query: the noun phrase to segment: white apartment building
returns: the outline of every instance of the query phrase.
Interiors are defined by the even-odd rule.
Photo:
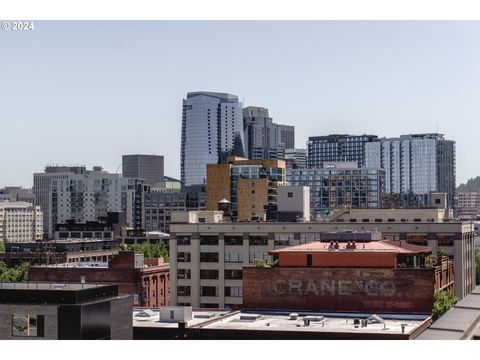
[[[44,173],[35,173],[33,191],[36,197],[36,204],[40,206],[44,213],[44,229],[51,238],[56,224],[60,224],[72,219],[79,223],[96,220],[101,216],[106,216],[107,212],[126,212],[127,226],[134,227],[135,197],[137,186],[142,183],[140,179],[124,178],[119,174],[113,174],[106,172],[100,167],[94,167],[93,170],[88,170],[84,167],[63,167],[47,167]]]
[[[480,208],[480,193],[478,192],[458,192],[458,209],[459,213],[466,212],[471,212],[476,214]]]
[[[26,202],[16,202],[2,201],[0,204],[0,240],[7,242],[33,242],[37,240],[41,240],[43,235],[43,214],[39,207]]]

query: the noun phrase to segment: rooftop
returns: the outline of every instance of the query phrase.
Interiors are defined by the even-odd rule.
[[[357,243],[355,244],[356,248],[352,248],[351,242],[335,242],[334,246],[338,246],[338,248],[332,248],[332,242],[321,242],[317,241],[310,243],[288,247],[272,251],[270,253],[303,252],[305,251],[316,252],[330,252],[334,251],[357,252],[386,252],[408,254],[427,251],[431,251],[430,248],[421,246],[416,249],[411,248],[409,249],[391,244],[384,241],[376,241]]]
[[[0,290],[44,290],[67,291],[75,291],[79,290],[92,289],[101,287],[105,287],[105,284],[83,283],[85,284],[77,283],[58,283],[36,282],[0,282]]]
[[[321,313],[301,312],[285,312],[257,310],[232,311],[219,309],[194,309],[192,320],[188,322],[188,328],[196,328],[226,330],[299,332],[328,333],[356,333],[376,335],[374,334],[407,335],[411,334],[430,321],[430,317],[426,315],[414,315],[384,314],[380,317],[373,314],[343,313]],[[173,328],[179,327],[177,323],[159,321],[159,309],[134,309],[133,318],[133,327],[142,327]],[[138,315],[141,311],[152,315],[148,317],[143,314]],[[307,326],[305,320],[310,320]],[[298,316],[291,317],[294,313]],[[362,319],[365,320],[362,325]]]

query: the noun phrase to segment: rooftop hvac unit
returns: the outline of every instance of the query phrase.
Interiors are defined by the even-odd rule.
[[[299,315],[298,313],[290,313],[289,315],[289,319],[292,320],[297,320],[297,319]]]
[[[311,322],[319,322],[323,320],[324,320],[324,316],[306,316],[305,319],[307,319]]]
[[[250,321],[254,321],[259,319],[262,316],[258,314],[241,314],[240,316],[240,320]]]
[[[368,321],[368,323],[375,323],[377,324],[384,323],[384,319],[379,316],[375,314],[373,315],[372,315],[367,319]]]
[[[194,318],[210,319],[211,318],[215,317],[215,314],[213,313],[201,313],[197,314],[194,314]]]

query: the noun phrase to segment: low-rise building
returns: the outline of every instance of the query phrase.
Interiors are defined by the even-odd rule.
[[[206,340],[308,340],[312,339],[335,340],[402,340],[415,339],[431,322],[431,317],[427,315],[411,314],[391,314],[379,316],[371,313],[337,313],[248,309],[243,309],[239,311],[232,311],[221,309],[193,309],[189,307],[170,307],[163,309],[134,309],[133,316],[133,340],[187,339]]]
[[[18,202],[2,201],[0,204],[0,240],[6,242],[20,243],[29,242],[34,242],[43,238],[43,213],[39,206],[35,206],[30,203],[24,202]]]
[[[118,256],[114,256],[110,261],[106,262],[89,261],[85,262],[76,262],[48,265],[31,266],[29,270],[29,279],[32,281],[63,282],[110,283],[117,283],[119,286],[119,294],[133,295],[133,301],[135,306],[150,306],[155,307],[169,305],[169,264],[163,262],[163,259],[144,259],[143,255],[135,254],[131,251],[119,251]]]
[[[457,208],[459,218],[468,219],[476,219],[480,213],[480,192],[458,192],[457,195],[458,199],[458,203]]]
[[[332,241],[332,234],[336,234],[340,237],[355,234],[367,233],[374,234],[382,240],[400,241],[410,244],[430,247],[434,258],[440,255],[448,256],[453,262],[455,277],[455,295],[462,298],[473,290],[475,283],[474,224],[457,222],[374,222],[362,223],[328,222],[293,223],[279,222],[257,223],[234,223],[224,222],[222,216],[207,218],[199,214],[195,217],[191,216],[178,217],[171,226],[170,250],[171,304],[218,308],[227,307],[237,308],[242,305],[243,267],[253,264],[257,261],[273,261],[272,256],[268,252],[289,246],[319,241]],[[347,239],[351,241],[359,239]]]
[[[117,285],[107,284],[82,284],[78,283],[60,284],[29,282],[22,283],[0,283],[0,340],[103,340],[107,339],[116,340],[127,340],[132,339],[132,297],[119,295]]]
[[[35,196],[32,191],[32,189],[26,189],[20,186],[11,186],[5,187],[0,189],[0,202],[4,201],[17,202],[26,202],[31,204],[35,204]]]
[[[274,258],[274,266],[251,266],[243,268],[243,306],[248,308],[263,309],[278,309],[308,311],[324,311],[372,313],[421,313],[430,315],[433,308],[434,292],[444,286],[441,282],[436,284],[436,269],[425,261],[431,253],[431,248],[409,244],[405,246],[385,241],[374,241],[359,243],[352,241],[344,242],[332,241],[330,242],[316,242],[270,251]],[[444,282],[453,284],[453,267],[450,272]]]

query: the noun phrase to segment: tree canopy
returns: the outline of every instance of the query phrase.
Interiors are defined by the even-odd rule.
[[[449,291],[436,291],[434,295],[434,305],[433,309],[432,314],[433,321],[435,321],[445,313],[460,300]]]
[[[458,192],[480,192],[480,176],[478,176],[474,178],[470,178],[466,183],[461,183],[457,189]]]
[[[7,267],[4,262],[0,261],[0,282],[19,282],[28,281],[28,271],[31,263],[25,262],[21,263],[21,264],[14,267]]]
[[[162,257],[166,261],[168,261],[169,257],[168,251],[163,243],[156,244],[144,243],[136,244],[132,245],[122,244],[119,246],[121,250],[131,250],[137,253],[143,254],[145,258],[157,258]]]

